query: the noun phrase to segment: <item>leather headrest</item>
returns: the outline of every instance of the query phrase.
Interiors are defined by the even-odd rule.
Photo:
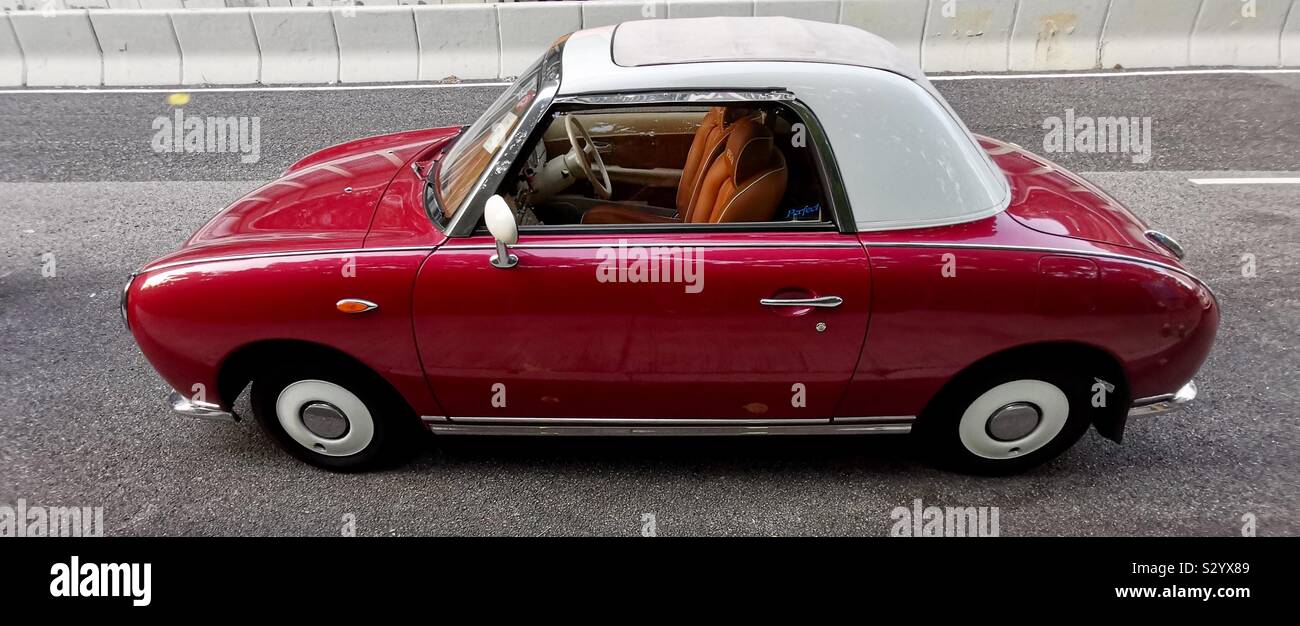
[[[710,125],[719,126],[723,125],[725,118],[725,107],[711,107],[706,113],[702,120],[702,125]]]
[[[727,124],[731,124],[740,119],[754,116],[753,112],[749,109],[741,107],[717,107],[722,110],[723,121]]]
[[[741,119],[734,124],[726,149],[727,157],[734,165],[734,179],[738,184],[770,168],[774,146],[772,134],[767,128],[749,119]]]

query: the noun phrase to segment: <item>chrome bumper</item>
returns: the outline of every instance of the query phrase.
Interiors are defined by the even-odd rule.
[[[1174,394],[1168,394],[1135,400],[1128,413],[1129,417],[1140,417],[1164,413],[1179,409],[1197,397],[1197,388],[1194,381],[1190,381]]]
[[[130,288],[137,273],[131,273],[121,291],[119,301],[119,311],[123,325],[129,335],[130,333],[130,326],[127,308]]]
[[[181,415],[207,420],[233,423],[239,421],[239,417],[232,412],[223,411],[219,406],[210,403],[194,401],[178,392],[174,391],[167,397],[168,404],[173,411]]]

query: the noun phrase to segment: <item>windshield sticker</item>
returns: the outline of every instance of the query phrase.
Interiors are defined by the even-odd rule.
[[[484,142],[483,149],[489,153],[495,153],[505,139],[507,134],[514,126],[518,118],[514,113],[506,113],[503,118],[493,125],[491,132]]]

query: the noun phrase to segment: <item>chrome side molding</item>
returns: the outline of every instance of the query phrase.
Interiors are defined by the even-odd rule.
[[[184,416],[214,421],[233,423],[240,421],[240,417],[232,412],[224,411],[217,405],[211,403],[195,401],[176,391],[172,391],[167,398],[168,405],[175,412]]]
[[[911,432],[913,416],[890,416],[859,418],[788,420],[665,419],[469,417],[451,419],[444,416],[423,416],[424,425],[433,433],[449,435],[554,436],[711,436],[876,434],[906,434]]]
[[[1194,381],[1190,381],[1173,394],[1167,394],[1134,400],[1128,413],[1129,417],[1140,417],[1170,412],[1182,408],[1197,397],[1198,391]]]

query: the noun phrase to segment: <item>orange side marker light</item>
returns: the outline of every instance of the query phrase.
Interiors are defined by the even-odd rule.
[[[341,312],[350,314],[361,313],[376,309],[378,305],[372,302],[364,300],[351,298],[341,300],[336,303],[336,308]]]

